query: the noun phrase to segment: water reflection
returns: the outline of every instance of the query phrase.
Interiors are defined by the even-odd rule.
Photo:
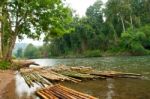
[[[114,87],[114,83],[113,85],[114,79],[109,78],[108,80],[107,78],[107,82],[108,86],[107,84],[108,89],[108,93],[107,91],[106,95],[107,96],[106,99],[112,99],[113,96],[115,96]]]
[[[112,57],[92,58],[72,59],[35,59],[34,61],[38,63],[43,66],[52,66],[60,64],[64,64],[68,66],[92,66],[97,69],[100,70],[111,70],[122,71],[127,72],[140,73],[144,75],[144,79],[131,79],[127,78],[121,79],[116,79],[98,80],[84,81],[80,83],[77,84],[69,82],[65,82],[61,83],[65,86],[69,87],[78,91],[92,95],[97,97],[100,99],[150,99],[150,93],[149,95],[150,89],[150,56],[143,56],[141,57]],[[35,87],[29,88],[26,84],[23,78],[17,73],[16,77],[16,81],[14,81],[8,85],[6,89],[7,93],[5,95],[2,99],[35,99],[39,98],[37,97],[33,94],[36,89],[41,87],[35,84]]]
[[[35,91],[39,88],[40,88],[40,86],[34,83],[34,87],[29,88],[27,84],[25,82],[23,78],[24,77],[20,77],[22,76],[18,73],[16,75],[16,92],[19,98],[20,99],[25,96],[28,97],[32,96]]]

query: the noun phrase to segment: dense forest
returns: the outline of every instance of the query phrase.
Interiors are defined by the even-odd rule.
[[[64,35],[60,35],[58,36],[57,34],[53,35],[53,38],[46,38],[45,41],[46,43],[42,46],[38,48],[37,48],[33,45],[28,45],[24,52],[25,57],[31,58],[42,57],[62,56],[65,57],[91,57],[98,56],[121,55],[149,55],[150,53],[150,1],[148,0],[108,0],[104,5],[101,0],[97,0],[94,4],[89,7],[86,12],[86,16],[82,17],[80,17],[77,15],[72,15],[72,21],[71,23],[66,25],[65,27],[69,27],[70,31],[65,33]],[[31,52],[31,48],[36,55],[32,55],[32,57],[28,57],[28,52]]]

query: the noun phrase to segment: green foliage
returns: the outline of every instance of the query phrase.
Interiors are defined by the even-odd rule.
[[[102,8],[102,2],[98,0],[93,6],[91,6],[88,8],[86,13],[87,17],[80,18],[76,17],[75,16],[71,26],[74,27],[74,31],[71,31],[70,34],[67,34],[61,37],[51,40],[50,47],[51,45],[51,53],[53,56],[66,55],[70,54],[69,52],[77,54],[80,54],[86,52],[88,50],[96,50],[105,46],[102,46],[105,42],[103,38],[104,37],[105,37],[104,33],[102,33],[103,20],[102,15],[103,17]],[[91,56],[90,54],[89,56]],[[100,44],[101,43],[103,44]]]
[[[38,58],[39,54],[38,50],[34,45],[30,44],[26,47],[26,48],[24,52],[24,57],[27,58],[31,59]]]
[[[70,8],[64,5],[63,1],[61,0],[15,0],[2,0],[0,6],[0,13],[1,31],[3,35],[0,35],[2,39],[3,38],[0,45],[2,44],[2,51],[0,49],[0,53],[2,52],[3,56],[2,58],[6,60],[10,60],[13,47],[17,38],[22,39],[26,35],[28,38],[39,39],[41,34],[44,34],[45,36],[44,40],[48,42],[51,38],[61,36],[65,33],[67,33],[71,31],[73,29],[69,27],[69,25],[72,20],[72,13]]]
[[[0,61],[0,69],[5,70],[10,68],[11,67],[11,63],[7,61]]]
[[[122,33],[121,40],[121,44],[122,48],[126,49],[133,53],[133,54],[138,55],[147,54],[148,52],[149,49],[150,51],[150,43],[149,45],[150,41],[150,32],[149,28],[150,30],[150,25],[146,25],[146,26],[141,27],[137,29],[128,29],[126,32]]]
[[[29,5],[27,2],[20,4],[27,4],[23,6],[23,12],[19,12],[24,15],[25,10],[29,8],[29,12],[26,21],[22,21],[26,24],[20,29],[23,30],[19,36],[25,34],[33,38],[38,38],[41,33],[45,34],[44,42],[45,40],[46,42],[42,47],[36,48],[32,46],[30,49],[30,46],[26,52],[27,58],[59,56],[68,56],[91,57],[100,56],[104,54],[106,55],[113,54],[117,53],[117,55],[121,53],[131,55],[141,55],[150,54],[150,17],[149,10],[150,6],[149,4],[149,0],[108,0],[104,8],[101,0],[98,0],[92,5],[87,9],[85,17],[80,18],[77,16],[73,17],[71,12],[69,8],[63,6],[62,2],[59,0],[50,1],[44,0],[43,2],[37,1],[37,3],[33,0],[34,1],[29,1]],[[8,29],[8,22],[5,18],[5,28]],[[31,28],[34,28],[35,31],[31,31]],[[54,7],[56,3],[57,7]],[[10,31],[5,31],[8,32]]]
[[[99,50],[88,50],[86,51],[82,54],[86,57],[100,57],[101,55],[101,51]]]
[[[86,17],[78,18],[80,17],[74,17],[74,19],[71,25],[71,26],[75,28],[74,31],[71,31],[70,34],[63,35],[62,37],[56,38],[52,40],[51,39],[50,47],[51,55],[54,56],[62,56],[66,55],[69,56],[68,54],[82,55],[87,56],[95,56],[100,55],[98,51],[96,50],[100,50],[103,52],[115,53],[119,53],[123,52],[130,53],[133,55],[144,55],[149,53],[150,47],[150,26],[148,25],[149,21],[149,4],[148,6],[149,1],[145,0],[139,1],[141,0],[108,0],[104,9],[102,6],[103,6],[101,0],[97,0],[94,4],[89,7],[86,12]]]
[[[22,58],[23,56],[23,49],[21,48],[19,48],[16,53],[15,56],[18,58]]]

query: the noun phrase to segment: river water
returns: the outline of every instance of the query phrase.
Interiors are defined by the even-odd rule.
[[[64,82],[60,84],[62,84],[73,89],[92,95],[99,98],[100,99],[150,99],[150,56],[137,56],[135,57],[106,57],[88,58],[68,59],[34,59],[32,60],[43,66],[53,66],[61,64],[64,64],[68,66],[90,66],[98,70],[111,70],[127,72],[138,73],[144,75],[144,79],[136,79],[124,78],[114,79],[96,80],[84,81],[80,83],[77,84],[69,82]],[[6,90],[7,92],[4,94],[3,99],[40,99],[37,97],[33,94],[37,87],[39,86],[35,86],[34,88],[28,88],[23,79],[18,73],[16,76],[16,80],[11,83]]]

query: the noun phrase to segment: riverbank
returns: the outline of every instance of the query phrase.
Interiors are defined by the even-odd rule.
[[[15,72],[11,70],[0,70],[0,99],[1,99],[3,94],[6,93],[7,90],[4,89],[8,86],[7,85],[11,83],[15,77]]]
[[[99,57],[135,57],[140,56],[138,57],[143,56],[150,56],[150,54],[142,55],[134,55],[128,52],[120,52],[116,53],[108,52],[103,52],[103,53],[96,55],[86,55],[86,56],[83,54],[74,54],[66,55],[54,56],[48,57],[50,58],[59,59],[63,59],[72,58],[70,59],[75,58],[91,58],[96,57],[94,58]]]

